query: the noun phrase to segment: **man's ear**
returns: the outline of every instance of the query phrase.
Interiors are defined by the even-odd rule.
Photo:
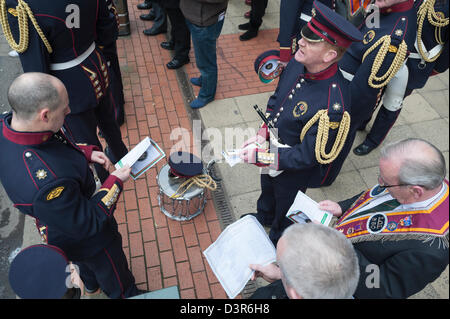
[[[324,62],[327,63],[334,61],[337,57],[338,55],[337,51],[333,49],[329,49],[326,53],[324,57]]]
[[[44,108],[42,109],[38,112],[38,114],[39,120],[44,122],[47,123],[48,123],[49,119],[49,114],[50,110],[48,108]]]
[[[411,188],[410,189],[415,199],[419,199],[423,195],[424,191],[422,187],[420,186],[411,186]]]
[[[295,289],[287,285],[286,286],[286,292],[289,298],[292,299],[303,299],[303,297],[298,294]]]

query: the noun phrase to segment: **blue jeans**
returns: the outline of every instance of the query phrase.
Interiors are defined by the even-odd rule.
[[[206,101],[210,101],[214,99],[216,93],[218,73],[217,62],[216,47],[217,39],[219,36],[223,27],[224,19],[210,26],[204,27],[198,26],[186,20],[186,22],[191,33],[191,38],[192,38],[197,66],[201,74],[201,88],[198,97],[201,100]]]

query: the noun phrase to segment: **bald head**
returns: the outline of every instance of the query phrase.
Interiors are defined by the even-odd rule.
[[[416,185],[420,185],[429,190],[431,190],[441,186],[446,174],[445,160],[440,150],[430,143],[424,140],[416,138],[410,138],[389,144],[382,148],[381,153],[380,161],[390,161],[398,167],[398,180],[400,184]]]
[[[54,76],[48,74],[29,72],[21,75],[14,80],[8,90],[8,100],[10,105],[16,116],[22,120],[29,120],[41,110],[47,108],[52,111],[59,107],[61,100],[61,95],[65,88],[62,82]]]

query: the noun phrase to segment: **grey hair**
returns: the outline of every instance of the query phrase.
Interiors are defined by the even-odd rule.
[[[386,159],[399,159],[401,162],[399,173],[397,177],[400,184],[419,185],[429,190],[439,187],[442,183],[446,175],[446,169],[445,158],[440,150],[430,143],[422,139],[416,138],[407,138],[384,146],[381,150],[381,158]]]
[[[35,113],[47,106],[52,111],[58,108],[60,101],[60,95],[55,85],[56,78],[48,74],[33,72],[25,73],[15,79],[10,86],[8,92],[8,101],[12,109],[18,117],[24,120],[30,120]]]
[[[283,234],[286,245],[284,250],[279,257],[278,263],[288,285],[293,288],[302,297],[306,299],[338,299],[351,298],[357,287],[360,273],[358,260],[352,244],[345,236],[335,229],[315,224],[309,223],[307,224],[295,224],[287,228]]]

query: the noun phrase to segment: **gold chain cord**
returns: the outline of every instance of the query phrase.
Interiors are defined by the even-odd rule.
[[[441,37],[441,29],[449,24],[449,18],[435,12],[434,8],[435,0],[426,0],[420,7],[417,14],[417,23],[418,27],[417,32],[417,36],[418,50],[423,60],[429,63],[437,60],[443,51],[443,49],[435,56],[432,59],[428,58],[427,52],[424,52],[422,46],[422,36],[423,26],[426,16],[428,22],[435,27],[435,38],[438,44],[444,44]]]
[[[391,45],[391,39],[390,35],[385,35],[379,39],[376,43],[369,48],[365,53],[362,61],[374,50],[381,45],[381,47],[375,57],[374,62],[372,66],[371,73],[368,80],[368,84],[373,88],[381,88],[387,85],[389,82],[395,75],[401,67],[406,57],[407,51],[407,45],[403,39],[400,44],[398,49]],[[394,52],[396,51],[396,54],[393,60],[391,65],[384,75],[380,76],[376,76],[383,63],[384,59],[386,55],[389,51]],[[374,83],[379,82],[381,83]]]
[[[341,151],[345,143],[349,131],[351,119],[349,114],[346,110],[344,113],[341,121],[339,125],[339,129],[334,143],[330,152],[327,154],[325,149],[328,141],[328,136],[330,125],[329,118],[326,110],[321,110],[316,113],[314,117],[310,119],[302,130],[300,137],[300,141],[302,142],[306,134],[309,129],[315,122],[319,121],[315,147],[315,153],[317,161],[321,164],[328,164],[335,160]]]
[[[192,177],[188,179],[180,185],[175,193],[171,196],[169,197],[175,199],[183,196],[189,189],[191,186],[195,185],[201,188],[206,188],[212,191],[214,191],[218,188],[216,183],[212,178],[212,177],[206,174],[202,174],[204,175],[197,175]]]
[[[0,23],[2,27],[4,35],[10,47],[19,53],[23,53],[28,49],[29,41],[29,36],[28,19],[29,17],[32,23],[47,49],[48,53],[52,53],[53,51],[51,46],[37,22],[34,16],[32,11],[26,2],[22,0],[18,0],[18,4],[16,8],[19,30],[19,43],[16,43],[13,37],[8,20],[7,13],[6,4],[6,0],[0,0]]]

